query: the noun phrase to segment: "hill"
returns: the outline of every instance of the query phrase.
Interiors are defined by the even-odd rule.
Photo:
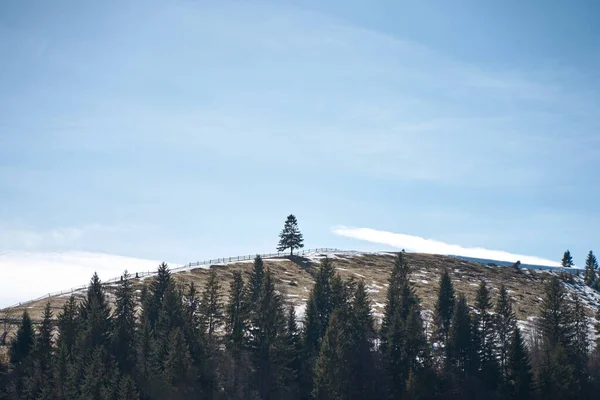
[[[436,301],[439,277],[443,269],[448,269],[456,290],[465,294],[470,304],[475,298],[475,292],[481,280],[485,280],[494,298],[501,284],[505,284],[512,299],[519,323],[524,330],[531,330],[531,324],[538,312],[543,295],[544,283],[554,274],[564,275],[558,271],[534,269],[523,269],[519,271],[505,266],[494,266],[449,256],[407,253],[406,258],[412,270],[412,279],[418,295],[421,299],[426,320],[430,318]],[[365,281],[371,298],[373,312],[377,321],[382,315],[387,284],[396,253],[369,253],[347,252],[320,253],[316,252],[292,258],[286,257],[265,258],[264,263],[274,273],[278,290],[284,294],[286,299],[296,307],[298,318],[302,320],[306,303],[316,269],[325,256],[331,259],[339,274],[344,278],[354,277]],[[222,301],[226,300],[233,271],[240,270],[247,277],[252,267],[252,260],[226,262],[200,267],[190,267],[175,271],[174,276],[177,282],[184,285],[194,282],[200,289],[204,286],[209,270],[216,270],[222,286]],[[34,321],[39,321],[44,306],[49,301],[57,314],[71,294],[82,299],[86,291],[77,290],[26,303],[0,311],[0,318],[7,330],[11,320],[18,319],[23,310],[28,310]],[[585,306],[590,317],[596,312],[600,303],[600,294],[585,285],[580,277],[574,274],[567,274],[564,283],[570,295],[579,298]],[[153,276],[134,279],[134,284],[139,295],[144,284],[149,282]],[[114,299],[113,293],[118,281],[105,284],[110,301]]]

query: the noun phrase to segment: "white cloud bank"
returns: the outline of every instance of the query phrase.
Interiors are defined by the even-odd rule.
[[[420,237],[366,228],[339,227],[332,230],[335,234],[343,236],[375,243],[384,244],[400,249],[404,249],[420,253],[450,255],[495,260],[500,261],[515,262],[519,260],[524,264],[528,264],[561,267],[561,264],[555,261],[533,256],[521,255],[498,250],[491,250],[483,248],[469,248]]]
[[[86,284],[95,271],[102,280],[107,280],[121,275],[125,268],[131,273],[156,270],[161,261],[141,259],[100,253],[80,252],[48,253],[22,252],[6,252],[0,254],[0,308],[42,296],[47,293],[65,290]]]

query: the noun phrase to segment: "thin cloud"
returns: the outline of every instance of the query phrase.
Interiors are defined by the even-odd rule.
[[[499,250],[492,250],[476,247],[463,247],[459,245],[449,244],[443,242],[410,235],[396,233],[366,228],[339,227],[332,230],[338,235],[366,241],[373,243],[383,244],[397,248],[421,253],[451,255],[494,260],[500,261],[515,262],[518,260],[525,264],[552,266],[559,267],[561,264],[555,261],[533,256],[521,255]]]
[[[131,273],[156,270],[161,261],[135,258],[100,253],[78,252],[50,253],[20,252],[9,252],[0,254],[0,270],[2,274],[0,281],[0,308],[42,296],[47,293],[65,290],[87,284],[94,272],[97,272],[101,280],[107,280],[121,275],[126,268]]]

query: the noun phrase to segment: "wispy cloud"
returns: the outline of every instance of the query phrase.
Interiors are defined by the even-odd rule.
[[[161,261],[151,260],[99,253],[79,252],[49,253],[21,252],[9,252],[0,254],[0,269],[2,273],[2,279],[0,279],[0,308],[41,296],[50,292],[65,290],[86,284],[95,271],[103,281],[120,275],[126,269],[131,273],[155,270]]]
[[[501,261],[515,262],[518,260],[525,264],[553,266],[561,266],[558,262],[534,256],[522,255],[499,250],[493,250],[476,247],[465,247],[458,245],[450,244],[435,240],[410,235],[378,230],[367,228],[337,227],[333,231],[335,234],[360,240],[387,245],[400,249],[404,249],[420,253],[435,254],[452,255],[486,259]]]
[[[88,236],[102,234],[126,233],[143,228],[140,226],[125,224],[113,225],[93,224],[76,227],[58,227],[50,229],[39,229],[29,228],[5,224],[0,224],[0,250],[4,249],[8,249],[12,250],[17,249],[29,250],[41,248],[55,247],[65,246],[76,242]]]

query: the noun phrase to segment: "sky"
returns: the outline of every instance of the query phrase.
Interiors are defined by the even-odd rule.
[[[593,1],[355,1],[159,1],[95,2],[29,0],[0,2],[0,270],[6,278],[0,279],[0,305],[76,285],[98,268],[104,280],[118,275],[122,269],[148,268],[163,260],[175,264],[225,256],[273,252],[286,215],[296,214],[308,248],[325,247],[370,251],[402,249],[432,252],[444,249],[481,249],[534,257],[549,263],[559,260],[567,247],[580,265],[590,249],[598,248],[600,140],[600,3]],[[420,237],[430,245],[413,247]]]

